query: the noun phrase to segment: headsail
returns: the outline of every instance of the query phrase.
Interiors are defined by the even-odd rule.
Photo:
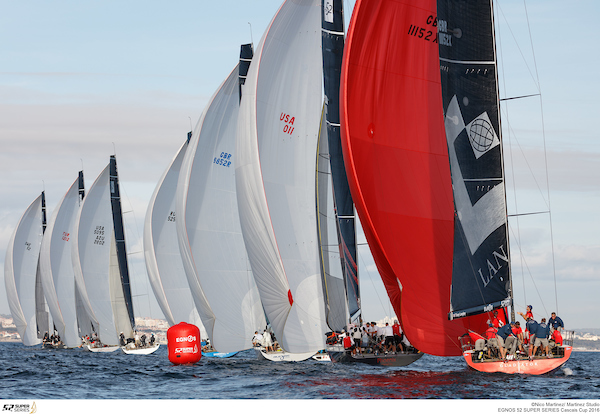
[[[90,316],[101,341],[109,346],[119,344],[118,333],[123,332],[126,337],[133,337],[134,317],[132,310],[132,301],[127,270],[125,246],[116,167],[116,158],[111,156],[109,165],[103,170],[91,187],[80,209],[74,232],[74,239],[72,257],[76,281],[80,289],[81,298]]]
[[[260,41],[248,73],[241,104],[235,159],[236,165],[236,183],[242,230],[253,272],[267,317],[282,348],[293,353],[316,351],[324,348],[325,330],[322,287],[320,269],[315,201],[315,182],[317,146],[322,99],[322,66],[320,24],[320,0],[288,0],[283,3]]]
[[[42,282],[56,329],[66,347],[76,347],[80,345],[82,333],[79,328],[78,321],[78,312],[82,313],[82,309],[77,309],[75,278],[71,259],[74,225],[82,200],[81,196],[83,179],[82,171],[57,206],[50,220],[41,246],[40,259]],[[82,328],[89,330],[89,325]]]
[[[9,307],[18,332],[23,343],[28,346],[39,344],[41,340],[38,330],[36,299],[36,278],[38,271],[39,254],[45,226],[45,214],[44,191],[29,206],[18,223],[8,245],[5,261],[5,283]]]
[[[230,74],[213,96],[201,117],[193,134],[181,168],[177,191],[177,225],[180,249],[191,292],[213,347],[220,352],[233,352],[251,348],[253,333],[266,325],[258,291],[255,284],[241,231],[235,185],[235,144],[240,100],[239,93],[241,85],[239,80],[243,73],[241,63]],[[248,49],[242,46],[242,56],[248,57]]]
[[[202,332],[204,328],[197,311],[191,294],[178,243],[176,223],[176,201],[177,185],[181,167],[192,133],[190,131],[187,138],[160,179],[150,200],[145,220],[144,233],[144,243],[145,261],[150,283],[158,303],[170,326],[183,322],[196,325]]]

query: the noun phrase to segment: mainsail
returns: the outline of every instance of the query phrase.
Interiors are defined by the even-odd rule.
[[[235,143],[240,102],[240,79],[244,74],[241,63],[230,74],[213,96],[203,113],[192,136],[182,164],[177,190],[177,229],[184,267],[195,303],[213,347],[220,352],[233,352],[251,348],[254,331],[264,328],[266,322],[259,295],[252,273],[241,231],[235,182]],[[242,46],[242,57],[248,58],[247,48]]]
[[[120,206],[120,198],[115,156],[111,156],[110,162],[100,174],[90,189],[81,206],[73,233],[74,239],[72,257],[76,282],[80,289],[81,298],[91,318],[94,326],[103,344],[110,345],[119,345],[118,335],[122,331],[126,337],[133,337],[134,319],[123,228],[122,214]]]
[[[443,102],[446,135],[452,176],[452,183],[456,213],[455,220],[454,248],[450,318],[462,317],[508,306],[512,303],[510,296],[509,251],[507,232],[507,213],[501,139],[493,12],[491,1],[468,5],[458,2],[438,1],[438,30],[440,34],[440,58]]]
[[[83,185],[83,171],[79,175],[57,206],[50,220],[41,246],[40,259],[40,264],[43,287],[48,301],[48,305],[54,321],[54,325],[63,343],[68,347],[78,347],[81,343],[81,335],[90,330],[89,321],[80,328],[77,320],[88,320],[87,315],[81,315],[86,312],[81,308],[77,309],[77,291],[71,256],[72,252],[73,230],[82,199]]]
[[[356,236],[354,208],[345,168],[341,145],[339,107],[340,76],[344,46],[344,31],[343,4],[342,0],[322,0],[322,38],[324,89],[325,99],[325,124],[321,130],[328,142],[326,147],[321,144],[319,150],[320,154],[328,154],[329,166],[319,167],[320,171],[330,170],[333,190],[333,203],[338,235],[338,247],[341,263],[346,300],[342,310],[340,309],[339,296],[336,280],[325,273],[324,282],[324,288],[328,325],[335,330],[342,330],[348,321],[339,322],[338,318],[333,316],[348,312],[351,320],[356,319],[360,312],[360,295],[358,277]],[[319,199],[324,202],[323,197]]]
[[[259,43],[248,74],[241,103],[235,159],[236,167],[236,183],[242,230],[252,268],[266,315],[282,348],[291,353],[317,351],[324,348],[324,333],[326,329],[320,268],[315,197],[317,146],[322,99],[322,67],[320,21],[321,9],[319,0],[288,1],[279,9]]]
[[[191,136],[191,131],[169,166],[160,179],[150,200],[145,220],[144,233],[144,249],[146,266],[150,283],[158,303],[170,326],[183,322],[196,325],[202,332],[204,328],[195,306],[190,290],[178,243],[176,221],[176,200],[177,184],[183,159]]]
[[[458,125],[461,121],[453,105],[444,113],[451,99],[442,98],[442,83],[440,73],[449,70],[444,61],[440,67],[440,54],[446,41],[459,51],[467,38],[473,44],[478,34],[470,31],[480,20],[492,22],[484,13],[470,19],[469,26],[461,27],[448,23],[449,31],[444,31],[438,22],[436,1],[410,1],[401,3],[390,1],[370,2],[362,0],[356,4],[347,40],[342,75],[342,141],[354,200],[370,247],[394,309],[410,342],[421,351],[437,355],[460,355],[459,337],[469,328],[480,331],[488,318],[486,314],[449,321],[451,291],[458,296],[458,288],[452,288],[453,270],[457,276],[468,269],[469,263],[461,249],[462,229],[454,227],[462,222],[462,215],[453,184],[459,173],[453,165],[446,138],[448,124]],[[473,108],[478,105],[478,98],[469,88],[475,78],[491,74],[482,72],[480,67],[466,66],[454,73],[465,80],[459,99]],[[488,257],[492,264],[504,259],[493,255]],[[470,171],[466,178],[476,178],[474,171]],[[493,308],[480,306],[478,312]],[[465,3],[464,9],[475,8]],[[471,297],[482,295],[470,293]]]
[[[331,330],[340,331],[348,325],[348,306],[344,278],[343,263],[338,235],[339,229],[335,208],[326,122],[323,115],[319,140],[317,170],[317,198],[319,241],[322,271],[323,289],[325,303],[326,321]]]
[[[45,195],[43,191],[29,206],[18,223],[9,242],[6,254],[4,276],[9,308],[18,332],[24,345],[29,346],[39,344],[43,334],[49,330],[47,315],[44,319],[46,323],[42,326],[38,316],[43,313],[45,302],[39,288],[39,253],[46,224]]]

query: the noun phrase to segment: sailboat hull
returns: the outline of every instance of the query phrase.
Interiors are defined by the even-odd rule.
[[[226,352],[228,353],[212,351],[214,352],[202,352],[202,356],[204,357],[213,358],[228,358],[236,355],[239,352]]]
[[[87,344],[86,343],[85,348],[89,351],[97,353],[108,353],[113,352],[119,349],[121,347],[117,345],[113,346],[105,345],[107,346],[95,347],[88,344]]]
[[[421,358],[424,354],[420,352],[408,353],[386,354],[381,354],[377,355],[373,354],[364,354],[352,355],[345,351],[336,351],[327,349],[332,362],[337,363],[364,363],[369,365],[399,367],[409,365]]]
[[[157,345],[138,348],[133,348],[121,347],[121,350],[126,354],[142,355],[146,355],[150,354],[154,352],[158,349],[160,345],[156,344]]]
[[[566,363],[570,356],[572,351],[572,346],[564,346],[564,355],[560,357],[544,358],[546,357],[520,360],[500,361],[490,361],[480,362],[473,358],[474,354],[472,350],[464,351],[463,356],[468,366],[473,369],[478,371],[491,373],[498,372],[509,374],[541,375],[556,370]]]
[[[264,359],[275,362],[298,362],[306,360],[312,357],[316,352],[296,353],[291,353],[280,350],[271,352],[267,352],[263,349],[259,348],[254,348],[258,358],[260,359]]]

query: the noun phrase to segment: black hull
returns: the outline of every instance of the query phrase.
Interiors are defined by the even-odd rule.
[[[346,352],[332,351],[328,350],[332,363],[363,363],[375,366],[387,366],[396,367],[407,366],[421,358],[424,354],[420,352],[412,353],[382,354],[377,355],[371,354],[352,355]]]

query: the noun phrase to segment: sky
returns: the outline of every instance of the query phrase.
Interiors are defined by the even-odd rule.
[[[155,1],[0,1],[0,270],[0,314],[9,314],[3,278],[6,247],[20,217],[31,202],[45,189],[49,216],[82,168],[88,189],[108,162],[110,154],[117,154],[136,315],[163,318],[148,282],[142,251],[143,222],[150,197],[160,177],[213,94],[237,63],[240,44],[258,41],[280,5],[280,0],[175,1],[167,3]],[[595,124],[599,86],[595,18],[600,10],[600,3],[593,0],[574,0],[567,5],[559,0],[526,1],[502,0],[495,2],[501,98],[531,95],[535,96],[501,103],[507,180],[507,190],[516,310],[522,312],[529,303],[539,319],[556,310],[569,329],[600,328],[600,239],[600,220],[596,219],[600,206],[600,142]],[[393,313],[366,246],[359,247],[362,301],[365,318],[376,321]]]

